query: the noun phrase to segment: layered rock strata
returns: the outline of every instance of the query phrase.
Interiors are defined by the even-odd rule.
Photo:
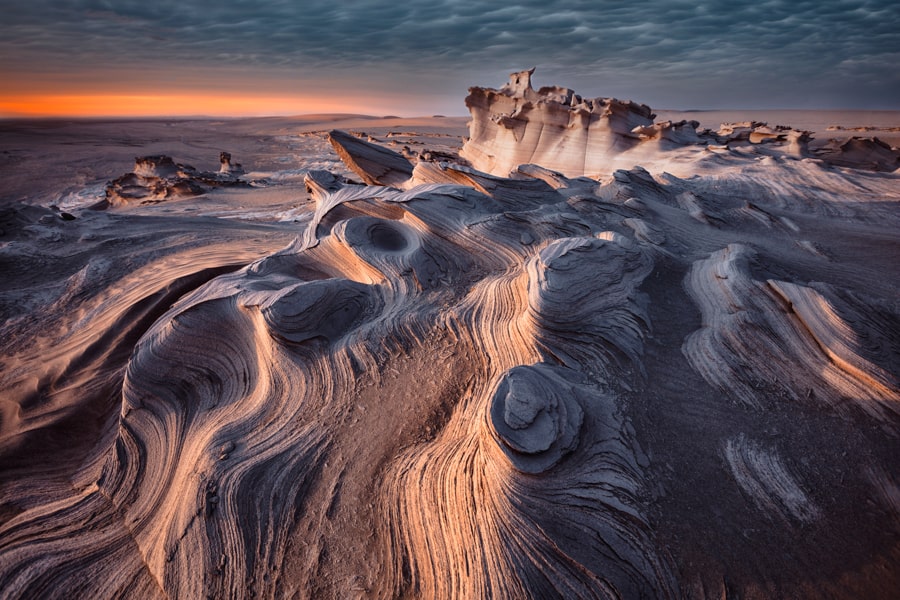
[[[744,146],[770,146],[778,148],[776,154],[800,158],[815,157],[833,165],[892,172],[900,166],[900,150],[875,139],[855,138],[814,151],[810,149],[811,133],[784,126],[769,127],[766,123],[751,121],[722,124],[718,131],[698,130],[699,121],[653,122],[656,116],[647,105],[612,98],[584,98],[570,89],[553,86],[533,89],[531,79],[534,69],[511,73],[509,82],[499,89],[471,87],[465,102],[472,116],[468,138],[459,155],[478,170],[502,177],[508,176],[522,164],[537,164],[570,177],[608,175],[619,169],[629,169],[639,165],[677,163],[685,149],[723,151]],[[758,148],[761,155],[771,155],[768,149]]]

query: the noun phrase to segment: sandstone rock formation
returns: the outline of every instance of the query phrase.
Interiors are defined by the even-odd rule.
[[[231,155],[224,151],[220,156],[220,170],[215,173],[199,171],[192,166],[175,163],[171,157],[163,155],[136,157],[133,171],[107,183],[104,204],[96,208],[134,203],[152,203],[201,195],[212,187],[240,185],[245,184],[237,177],[244,172],[239,165],[231,165]]]
[[[611,154],[628,151],[640,143],[642,136],[633,129],[652,125],[654,116],[648,106],[610,98],[583,98],[568,88],[544,87],[535,92],[531,84],[532,69],[511,74],[509,83],[499,90],[474,87],[470,89],[465,103],[472,114],[470,137],[460,154],[476,168],[495,175],[506,176],[519,164],[534,163],[570,176],[596,173],[607,169],[602,160]]]
[[[881,171],[894,172],[900,169],[900,148],[894,148],[876,137],[868,138],[855,136],[843,141],[833,141],[822,148],[819,154],[823,159],[832,164],[843,166]]]
[[[686,150],[708,148],[715,152],[748,146],[761,146],[752,150],[766,156],[770,151],[762,146],[777,148],[775,154],[799,158],[816,157],[834,165],[894,172],[900,165],[900,151],[876,139],[861,140],[856,138],[843,142],[840,148],[831,146],[815,151],[810,151],[811,132],[754,121],[724,123],[717,131],[697,130],[698,121],[654,122],[655,116],[647,105],[610,98],[583,98],[568,88],[543,87],[535,91],[531,84],[533,69],[510,74],[510,82],[499,89],[472,87],[465,102],[472,115],[469,138],[459,153],[475,169],[506,178],[522,164],[536,164],[570,177],[611,175],[614,171],[642,165],[664,165],[681,161]]]
[[[231,154],[227,152],[220,152],[220,166],[219,173],[223,175],[240,175],[244,173],[242,165],[238,163],[234,164],[231,163]]]
[[[339,130],[329,132],[328,138],[335,150],[349,168],[359,175],[366,184],[373,185],[395,185],[405,182],[411,176],[413,167],[411,163],[401,155],[379,145],[361,140],[355,136]]]

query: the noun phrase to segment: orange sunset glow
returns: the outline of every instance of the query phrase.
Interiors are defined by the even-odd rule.
[[[360,111],[363,107],[350,103],[317,97],[230,95],[207,93],[180,93],[180,94],[36,94],[0,98],[0,116],[18,117],[131,117],[152,115],[161,116],[184,116],[193,115],[216,116],[252,116],[297,114],[315,112],[347,112]]]

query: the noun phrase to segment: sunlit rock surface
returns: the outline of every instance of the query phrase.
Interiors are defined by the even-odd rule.
[[[343,131],[336,130],[329,133],[328,138],[335,150],[348,167],[361,177],[364,183],[372,185],[392,185],[401,183],[407,180],[412,172],[412,165],[404,156],[389,149],[360,139]]]
[[[648,106],[610,98],[583,98],[569,88],[543,87],[536,91],[530,85],[533,69],[511,74],[509,83],[498,90],[478,87],[470,88],[465,104],[473,115],[469,139],[460,154],[476,168],[495,175],[506,176],[519,164],[535,163],[570,176],[600,173],[608,168],[603,162],[611,154],[629,151],[641,144],[641,135],[633,130],[652,126],[654,116]]]
[[[526,72],[501,91],[472,91],[474,120],[466,164],[382,153],[333,132],[351,169],[379,184],[361,185],[322,169],[309,170],[289,193],[304,198],[281,220],[220,218],[201,211],[207,198],[81,211],[69,222],[49,208],[14,205],[0,213],[3,264],[0,399],[0,591],[9,598],[419,598],[889,598],[900,585],[900,498],[897,467],[900,395],[900,253],[897,174],[836,167],[795,153],[785,131],[733,128],[721,153],[696,142],[691,122],[654,125],[647,107],[615,101],[586,101],[563,89],[532,91]],[[699,174],[684,178],[636,163],[598,180],[566,165],[642,145],[663,148]],[[179,178],[174,160],[139,164],[140,178]],[[268,190],[236,187],[219,197],[243,207]],[[492,132],[477,114],[503,102],[509,119]],[[533,132],[527,113],[561,120],[552,133]],[[596,146],[560,146],[580,136]],[[527,152],[516,145],[536,134]]]
[[[568,176],[608,176],[616,170],[641,165],[688,175],[690,167],[682,169],[685,156],[694,156],[693,166],[702,155],[731,150],[742,151],[744,146],[772,145],[770,155],[820,158],[829,164],[881,171],[894,171],[900,168],[900,151],[875,138],[853,138],[812,151],[809,146],[810,132],[779,125],[772,127],[763,122],[751,121],[722,124],[718,131],[698,130],[699,122],[692,120],[654,122],[656,116],[647,105],[611,98],[584,98],[570,89],[553,86],[534,89],[531,84],[533,69],[510,74],[510,81],[499,89],[472,87],[465,101],[472,117],[469,137],[459,155],[477,170],[506,178],[521,165],[533,163]]]

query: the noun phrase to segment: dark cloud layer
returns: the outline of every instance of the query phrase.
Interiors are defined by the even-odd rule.
[[[629,97],[661,107],[819,107],[900,108],[900,3],[890,0],[619,1],[545,0],[502,3],[467,0],[389,0],[221,1],[217,3],[179,0],[31,2],[6,2],[0,36],[6,84],[47,88],[82,83],[108,89],[123,82],[131,86],[234,90],[241,86],[295,94],[311,88],[344,94],[356,87],[383,96],[395,88],[422,98],[448,97],[439,108],[459,106],[467,85],[499,85],[510,70],[537,65],[539,82],[565,84],[585,94]]]

